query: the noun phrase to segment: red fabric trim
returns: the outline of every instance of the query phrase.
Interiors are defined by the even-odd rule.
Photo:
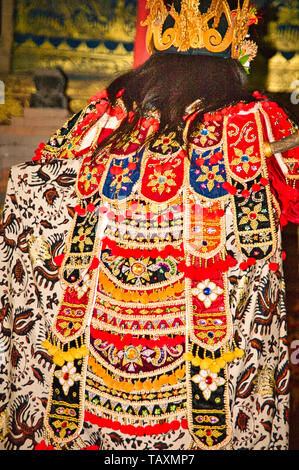
[[[47,445],[44,440],[35,446],[34,450],[57,450],[51,445]],[[81,449],[79,450],[99,450],[99,447],[95,445],[91,445]]]
[[[91,326],[90,329],[91,336],[95,339],[100,339],[112,343],[119,351],[130,345],[134,346],[138,346],[140,345],[144,347],[154,348],[155,347],[162,347],[165,345],[172,347],[176,346],[185,342],[185,336],[178,336],[171,338],[165,335],[161,336],[158,340],[154,340],[143,338],[137,338],[130,334],[125,334],[122,340],[118,334],[112,334],[107,331],[97,330]]]
[[[185,260],[178,264],[178,270],[184,272],[185,276],[193,280],[200,281],[206,279],[213,279],[217,276],[219,272],[225,272],[231,267],[236,266],[237,262],[234,258],[228,255],[225,260],[219,260],[215,262],[210,266],[205,268],[201,268],[193,266],[186,266]]]
[[[116,421],[109,419],[105,418],[101,418],[85,410],[85,421],[95,424],[102,428],[106,427],[112,429],[116,431],[120,431],[125,434],[141,436],[148,435],[155,435],[167,433],[173,430],[178,430],[181,426],[184,430],[188,428],[188,424],[186,419],[180,420],[182,421],[175,420],[169,423],[166,423],[144,426],[123,425]]]
[[[51,445],[48,446],[44,440],[43,439],[40,443],[35,446],[34,450],[55,450],[55,448]]]
[[[274,156],[267,159],[267,162],[269,177],[271,184],[271,190],[275,195],[279,202],[281,207],[281,214],[280,223],[282,228],[290,222],[292,223],[299,224],[299,192],[297,188],[294,188],[287,184],[286,180]],[[279,107],[277,103],[269,101],[262,101],[261,104],[269,119],[271,126],[271,128],[275,141],[291,134],[292,130],[291,125],[286,114],[283,109]],[[284,158],[299,158],[298,149],[294,149],[282,154]],[[263,116],[262,117],[264,136],[265,140],[269,140]]]
[[[38,147],[35,151],[35,155],[32,159],[32,161],[37,161],[41,160],[42,156],[42,152],[45,146],[45,143],[41,142],[43,143],[40,143]]]

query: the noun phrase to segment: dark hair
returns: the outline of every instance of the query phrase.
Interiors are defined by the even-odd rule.
[[[109,101],[114,105],[117,99],[117,95],[120,90],[124,90],[122,98],[127,111],[135,111],[135,118],[130,123],[128,118],[124,120],[119,128],[107,139],[101,144],[101,148],[109,143],[118,141],[130,136],[130,131],[135,127],[140,119],[147,116],[149,111],[154,108],[160,113],[160,128],[154,136],[158,137],[168,131],[174,131],[179,142],[183,142],[183,123],[182,119],[188,106],[199,99],[199,112],[189,131],[202,119],[204,113],[217,110],[227,106],[235,104],[241,101],[246,102],[253,101],[252,94],[246,89],[247,75],[238,60],[202,55],[190,55],[163,52],[154,54],[141,66],[115,79],[107,89]]]

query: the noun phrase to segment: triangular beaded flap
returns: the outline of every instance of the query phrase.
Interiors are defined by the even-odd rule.
[[[184,208],[185,242],[186,251],[191,254],[206,259],[212,258],[224,249],[225,239],[225,223],[224,216],[223,201],[219,200],[215,202],[204,200],[187,188],[185,194]]]

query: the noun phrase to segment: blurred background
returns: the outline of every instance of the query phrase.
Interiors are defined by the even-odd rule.
[[[145,31],[140,25],[140,20],[146,16],[145,0],[7,0],[0,1],[0,211],[3,205],[10,166],[31,160],[38,145],[46,140],[72,115],[88,104],[89,97],[104,88],[117,76],[142,63],[147,57],[144,43]],[[259,53],[251,68],[249,83],[252,90],[259,90],[272,95],[292,116],[295,121],[299,122],[299,0],[258,0],[259,21],[251,31],[251,39],[258,43]],[[283,235],[286,254],[285,269],[289,323],[289,340],[291,363],[291,449],[299,450],[299,317],[298,228],[290,223]]]

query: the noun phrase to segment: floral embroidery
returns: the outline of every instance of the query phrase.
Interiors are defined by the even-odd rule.
[[[73,362],[69,362],[60,369],[55,371],[54,375],[58,378],[63,390],[64,394],[67,395],[69,391],[70,387],[72,387],[73,386],[75,382],[80,380],[80,375],[77,371],[75,366]]]
[[[154,192],[158,191],[161,195],[165,190],[168,194],[171,191],[170,186],[176,186],[175,178],[176,176],[174,172],[170,169],[163,172],[163,170],[156,170],[158,169],[154,170],[154,174],[150,175],[150,180],[147,185],[148,187],[152,187],[152,191]]]
[[[252,167],[253,172],[254,171],[255,171],[259,168],[251,164],[260,163],[260,158],[256,156],[253,154],[254,150],[254,146],[250,146],[252,147],[247,148],[245,152],[242,150],[234,147],[234,151],[236,156],[231,162],[232,167],[233,166],[237,166],[236,171],[241,173],[242,169],[247,174]]]
[[[215,129],[216,129],[215,125],[207,125],[201,124],[199,128],[191,135],[193,136],[191,137],[196,136],[194,139],[194,143],[198,144],[199,143],[204,146],[207,142],[209,140],[216,141],[218,140],[216,136],[215,135]]]
[[[249,207],[241,207],[241,209],[243,213],[241,219],[239,220],[239,224],[241,225],[245,224],[249,224],[252,229],[255,230],[258,228],[259,222],[267,222],[268,218],[263,214],[260,212],[265,212],[266,210],[267,209],[262,209],[262,203],[258,203],[260,204],[255,205],[253,210]],[[246,226],[245,229],[247,229]]]
[[[84,252],[84,249],[85,245],[93,245],[93,241],[92,240],[89,236],[93,231],[93,229],[92,227],[88,227],[84,228],[85,227],[80,227],[78,231],[78,235],[73,238],[73,243],[78,243],[78,245],[80,252]]]
[[[94,185],[95,186],[98,184],[99,170],[97,167],[91,168],[91,167],[87,165],[84,169],[81,175],[80,174],[79,182],[86,192]]]
[[[119,171],[118,172],[114,174],[114,178],[110,185],[112,187],[118,192],[119,192],[123,184],[132,183],[132,181],[128,175],[130,171],[131,170],[127,167],[128,168],[115,167],[119,169]],[[116,168],[114,167],[113,167],[111,168]]]
[[[219,165],[215,165],[210,168],[206,165],[202,165],[201,169],[203,173],[197,178],[196,182],[204,182],[208,181],[206,184],[206,186],[210,192],[214,187],[215,183],[222,183],[225,181],[221,174],[218,173],[222,171],[220,170]]]
[[[118,150],[120,149],[126,151],[129,147],[130,145],[135,144],[140,145],[141,143],[140,139],[139,138],[140,134],[140,130],[139,129],[135,129],[126,140],[121,140],[115,144],[114,145],[113,147]]]
[[[206,400],[209,400],[210,397],[212,392],[216,391],[218,387],[224,384],[225,384],[225,379],[212,372],[208,369],[201,369],[198,374],[192,377],[192,381],[197,384],[203,395]]]
[[[150,261],[149,257],[142,260],[137,260],[134,258],[130,257],[128,261],[129,261],[129,269],[128,269],[126,281],[128,282],[134,280],[139,284],[141,279],[148,281],[150,280],[148,269],[148,265]]]
[[[171,132],[167,135],[163,135],[155,141],[152,145],[153,149],[159,147],[162,151],[163,154],[167,153],[167,150],[170,154],[174,149],[178,148],[178,144],[176,140],[175,139],[176,135],[175,132]]]
[[[131,345],[127,347],[125,347],[123,351],[120,351],[120,356],[122,356],[122,363],[125,368],[130,372],[134,372],[137,365],[142,366],[143,364],[143,358],[145,359],[151,355],[152,355],[153,351],[150,349],[143,348],[141,345],[137,346],[133,346]]]
[[[196,287],[191,290],[192,294],[197,296],[199,300],[201,300],[204,304],[207,309],[211,306],[212,302],[216,300],[219,295],[223,293],[223,289],[215,284],[216,283],[212,282],[208,279],[206,279],[198,284]]]

